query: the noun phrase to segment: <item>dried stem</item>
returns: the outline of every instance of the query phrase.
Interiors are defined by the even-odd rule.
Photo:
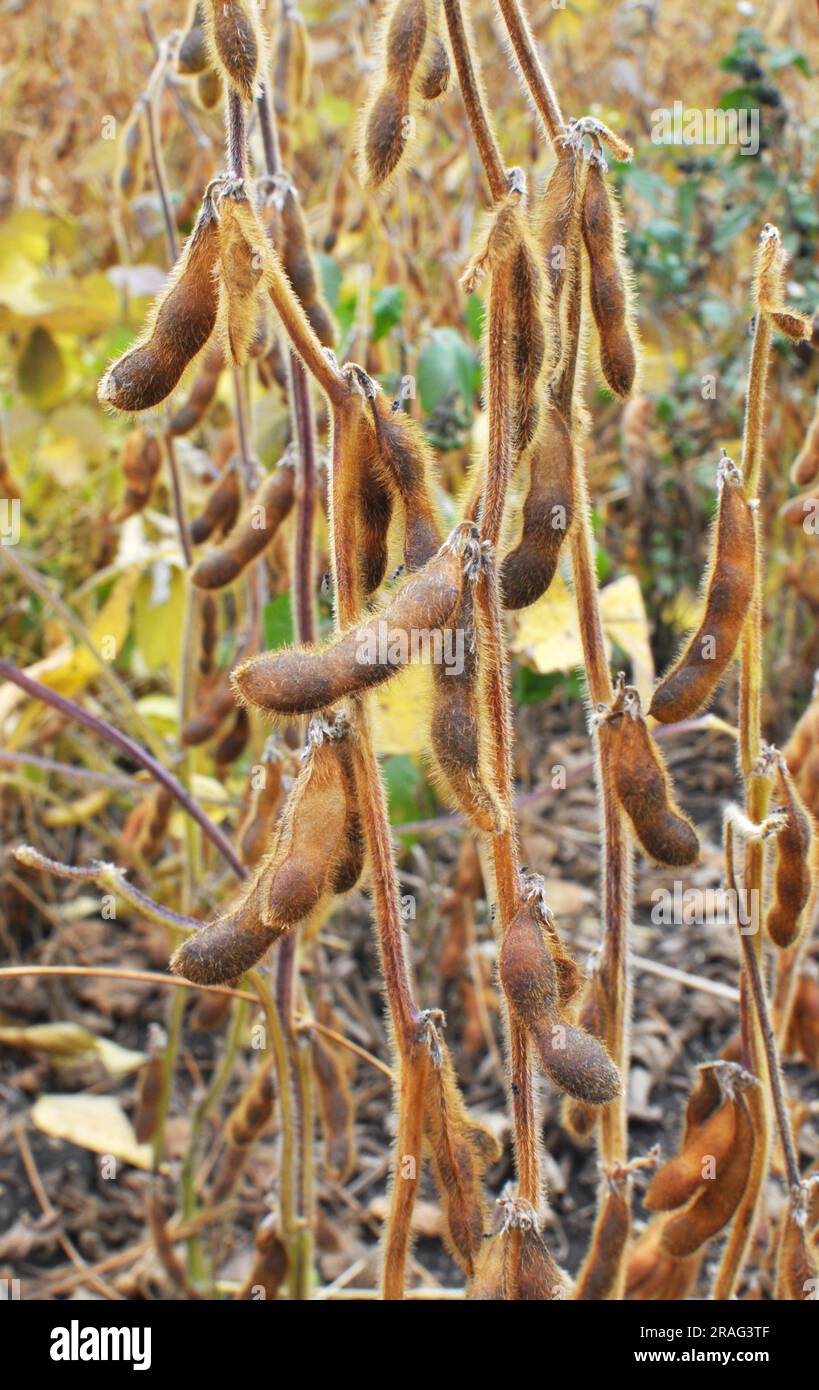
[[[173,35],[160,43],[157,60],[146,89],[146,121],[152,170],[162,213],[170,264],[174,265],[178,257],[178,245],[175,220],[173,215],[159,133],[159,104],[169,64],[175,54],[179,36]]]
[[[161,766],[151,754],[105,721],[89,713],[71,699],[60,695],[25,674],[7,660],[0,658],[0,677],[10,680],[32,697],[40,700],[70,719],[85,726],[98,736],[112,743],[129,758],[144,768],[156,782],[165,787],[196,822],[238,876],[243,879],[246,872],[229,842],[218,826],[214,824],[193,798],[171,773]]]
[[[540,60],[524,9],[516,0],[495,0],[504,23],[521,74],[546,133],[552,142],[556,139],[563,121],[558,101],[550,80]]]
[[[474,141],[486,174],[493,200],[497,201],[504,196],[508,188],[507,175],[496,138],[486,112],[486,100],[479,67],[474,56],[474,42],[466,4],[458,0],[443,0],[443,6],[463,103]]]

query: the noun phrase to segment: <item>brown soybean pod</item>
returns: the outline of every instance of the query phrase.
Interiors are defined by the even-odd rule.
[[[254,208],[244,193],[230,191],[219,198],[219,249],[220,269],[219,326],[225,353],[237,367],[246,363],[258,324],[260,303],[260,291],[265,283],[268,249],[266,233]]]
[[[774,900],[767,916],[765,926],[769,938],[779,949],[784,950],[794,945],[804,925],[804,911],[810,898],[812,882],[810,865],[812,838],[811,820],[787,772],[783,758],[778,767],[779,797],[786,815],[786,824],[776,835],[776,867],[774,885]]]
[[[250,723],[247,709],[240,705],[235,714],[232,726],[227,731],[213,750],[214,761],[218,768],[227,768],[241,756],[247,744],[250,734]]]
[[[440,1062],[427,1068],[424,1099],[424,1136],[431,1153],[433,1174],[440,1195],[444,1225],[444,1238],[452,1256],[471,1279],[475,1271],[475,1262],[482,1245],[487,1217],[482,1181],[486,1168],[500,1157],[500,1147],[491,1132],[476,1123],[469,1114],[459,1087],[449,1049],[439,1039]]]
[[[556,571],[561,549],[574,516],[574,473],[572,440],[564,419],[553,403],[547,402],[542,411],[538,432],[529,455],[530,478],[528,492],[523,506],[521,535],[517,545],[505,555],[501,566],[500,584],[504,607],[509,610],[518,610],[535,602],[549,587]]]
[[[614,716],[608,727],[611,735],[615,786],[620,803],[630,819],[635,835],[646,854],[658,864],[679,867],[694,863],[699,855],[699,841],[693,825],[674,803],[670,780],[658,748],[647,729],[636,690],[626,688],[625,712]]]
[[[111,519],[116,524],[144,510],[150,500],[154,485],[162,464],[162,452],[157,436],[139,429],[131,433],[127,438],[123,452],[123,472],[126,484],[126,489],[122,504]]]
[[[212,694],[201,712],[190,717],[182,728],[180,739],[183,745],[187,747],[197,746],[212,737],[223,720],[235,709],[236,701],[230,683],[223,679]]]
[[[199,545],[205,542],[218,527],[223,536],[227,535],[235,524],[239,509],[240,500],[237,461],[230,460],[211,489],[205,504],[203,512],[190,523],[190,535],[193,545]]]
[[[369,596],[379,588],[385,576],[389,556],[388,535],[393,512],[393,492],[376,467],[373,460],[365,455],[360,467],[357,502],[358,538],[360,555],[361,581],[364,594]]]
[[[172,416],[169,423],[169,430],[172,435],[178,436],[187,434],[201,422],[214,399],[224,364],[224,357],[221,347],[218,343],[214,343],[207,349],[199,372],[193,382],[187,401]]]
[[[267,222],[280,255],[283,267],[311,325],[324,346],[335,347],[336,333],[332,316],[321,291],[318,272],[311,245],[306,221],[297,190],[291,179],[282,176],[277,182],[276,192],[268,203],[269,212]]]
[[[254,100],[264,57],[264,39],[258,19],[258,9],[252,0],[207,0],[206,33],[211,60],[215,66],[221,69],[226,79],[249,104]]]
[[[478,655],[474,616],[474,591],[471,583],[466,583],[447,632],[462,649],[455,648],[455,663],[442,660],[433,664],[434,695],[430,730],[432,747],[438,767],[459,808],[474,827],[493,834],[505,819],[491,785],[485,759],[481,755],[481,732],[479,708]]]
[[[120,195],[126,199],[133,199],[141,192],[144,182],[144,168],[147,151],[147,145],[143,104],[140,99],[136,104],[125,125],[120,146],[117,179],[117,184]]]
[[[717,1166],[716,1177],[705,1181],[691,1203],[670,1219],[663,1229],[662,1244],[667,1253],[678,1259],[689,1256],[720,1231],[730,1221],[745,1191],[752,1163],[755,1144],[754,1129],[747,1103],[740,1091],[735,1091],[731,1104],[734,1110],[735,1127],[733,1142],[721,1166]]]
[[[544,257],[552,298],[553,339],[551,365],[556,368],[561,354],[561,307],[573,221],[577,215],[578,182],[577,177],[577,159],[574,151],[568,143],[557,150],[557,160],[541,197],[536,217],[536,238]]]
[[[651,1211],[669,1211],[684,1206],[703,1183],[702,1163],[706,1157],[713,1157],[718,1171],[730,1154],[734,1143],[736,1123],[733,1101],[727,1096],[702,1126],[693,1127],[686,1135],[680,1153],[665,1164],[654,1176],[644,1197],[644,1205]]]
[[[451,66],[448,52],[441,38],[436,33],[431,40],[424,58],[423,71],[419,84],[419,92],[425,101],[435,101],[447,91],[451,80]]]
[[[294,468],[288,461],[280,464],[264,480],[253,496],[248,507],[221,547],[211,551],[200,560],[192,572],[192,582],[201,589],[218,589],[234,581],[252,561],[256,559],[272,541],[277,531],[292,509],[295,492]]]
[[[600,1213],[596,1222],[591,1246],[578,1277],[574,1295],[575,1301],[602,1301],[622,1298],[621,1286],[625,1273],[623,1254],[631,1228],[631,1215],[625,1179],[608,1179]]]
[[[186,28],[177,52],[177,71],[183,76],[197,76],[205,71],[209,66],[209,57],[205,29],[206,24],[205,5],[198,0],[194,0],[190,10]]]
[[[353,1132],[354,1107],[349,1088],[335,1052],[315,1032],[310,1035],[311,1057],[316,1089],[317,1105],[324,1142],[324,1157],[325,1169],[329,1177],[336,1182],[346,1182],[355,1168],[356,1159]]]
[[[509,265],[509,285],[513,303],[509,346],[512,383],[514,394],[513,449],[518,456],[528,449],[535,438],[541,409],[542,384],[548,349],[547,328],[549,317],[546,285],[535,246],[521,217],[521,238]]]
[[[630,394],[636,373],[636,351],[632,340],[630,299],[622,247],[622,233],[619,211],[608,188],[600,159],[593,158],[588,171],[581,212],[582,233],[588,255],[590,300],[598,332],[601,370],[606,383],[618,398],[625,398]]]
[[[239,698],[281,715],[318,712],[349,696],[363,692],[386,681],[411,660],[414,652],[413,632],[431,633],[445,626],[461,593],[463,559],[454,551],[445,547],[424,569],[406,581],[386,608],[365,623],[352,627],[324,647],[298,649],[255,656],[234,671],[232,680]]]
[[[819,393],[815,401],[814,412],[801,449],[791,469],[791,480],[799,487],[806,487],[813,483],[819,475]]]
[[[499,952],[499,974],[508,1002],[533,1037],[543,1069],[559,1087],[570,1095],[593,1104],[608,1103],[619,1091],[619,1076],[605,1049],[598,1040],[560,1019],[558,975],[534,899],[524,897],[507,931]]]
[[[214,275],[218,254],[218,230],[212,200],[206,195],[191,235],[170,278],[168,286],[156,300],[149,317],[147,330],[138,343],[111,365],[99,383],[98,396],[101,402],[123,411],[141,411],[159,405],[176,386],[185,370],[209,340],[216,323],[218,290]]]
[[[703,619],[676,662],[663,677],[654,692],[648,713],[661,722],[669,723],[693,717],[707,705],[734,654],[745,618],[752,600],[754,584],[754,516],[741,487],[741,476],[728,459],[720,465],[720,493],[711,567]]]
[[[412,94],[418,83],[423,84],[425,73],[422,61],[428,42],[431,37],[426,0],[395,0],[385,22],[377,90],[369,105],[365,118],[362,143],[362,181],[370,188],[381,186],[395,171],[408,144]]]
[[[279,936],[311,914],[325,892],[328,873],[344,832],[347,807],[341,765],[331,738],[310,747],[302,772],[293,787],[270,852],[261,861],[236,906],[203,927],[184,942],[171,957],[170,970],[200,984],[216,984],[236,979],[257,963]]]
[[[420,570],[440,547],[441,537],[430,489],[430,478],[433,460],[431,451],[414,421],[394,403],[387,407],[383,397],[370,398],[378,452],[374,470],[383,469],[384,480],[396,490],[403,508],[405,528],[404,543],[404,561],[409,572]]]
[[[363,823],[359,810],[359,803],[350,738],[341,738],[336,745],[338,757],[340,761],[346,800],[346,819],[340,846],[330,874],[329,885],[331,891],[339,895],[351,891],[359,880],[363,871],[365,858],[365,840]]]
[[[685,1299],[692,1292],[702,1260],[702,1251],[684,1260],[673,1259],[662,1247],[662,1234],[667,1218],[661,1217],[650,1222],[629,1253],[626,1272],[625,1298],[629,1300],[650,1301],[677,1301]]]
[[[819,1273],[819,1266],[814,1250],[809,1243],[809,1221],[807,1207],[807,1185],[803,1184],[791,1196],[784,1213],[776,1266],[774,1297],[777,1301],[804,1301],[809,1298],[815,1302]]]
[[[261,784],[254,787],[254,794],[248,814],[239,831],[239,851],[244,864],[254,866],[262,856],[269,843],[282,798],[283,762],[281,754],[275,750],[266,748],[261,766],[264,774]]]
[[[207,110],[213,110],[221,101],[223,94],[223,83],[219,74],[214,68],[209,68],[204,72],[198,75],[196,83],[197,95],[202,106]]]

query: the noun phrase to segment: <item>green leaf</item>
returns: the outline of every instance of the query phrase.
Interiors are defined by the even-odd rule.
[[[483,302],[479,296],[473,293],[469,295],[466,308],[466,324],[469,332],[474,341],[479,342],[483,333],[484,317],[485,311]]]
[[[381,289],[375,294],[373,304],[373,341],[378,341],[385,337],[392,329],[400,323],[403,314],[405,298],[403,287],[396,285],[389,285]]]
[[[791,48],[781,50],[771,55],[768,60],[768,67],[770,71],[775,71],[790,65],[796,66],[806,77],[810,77],[811,69],[806,56],[797,50]]]
[[[276,650],[293,642],[294,638],[290,595],[282,594],[266,603],[263,610],[263,627],[265,646],[267,650]]]
[[[418,390],[424,410],[431,413],[452,390],[458,391],[467,406],[471,405],[479,374],[479,366],[473,353],[454,328],[438,328],[433,330],[419,357],[417,377]]]
[[[65,391],[67,374],[62,354],[50,332],[39,324],[31,331],[18,363],[18,381],[21,393],[37,408],[47,410],[58,402]]]
[[[422,771],[411,756],[403,754],[395,754],[384,759],[382,767],[387,790],[390,821],[399,830],[402,823],[418,819],[426,786]]]
[[[331,258],[323,252],[318,252],[317,258],[321,279],[323,294],[330,307],[335,310],[338,304],[340,289],[343,277],[342,271]]]

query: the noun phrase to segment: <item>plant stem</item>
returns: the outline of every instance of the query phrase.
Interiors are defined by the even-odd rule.
[[[556,139],[563,121],[557,98],[550,80],[540,61],[525,11],[517,0],[495,0],[501,15],[523,78],[547,135],[552,142]]]
[[[466,7],[460,0],[443,0],[443,6],[463,103],[473,138],[486,174],[493,200],[496,202],[508,192],[508,182],[505,168],[495,135],[486,113],[486,100],[479,68],[474,57],[474,40],[471,33],[471,24]]]
[[[157,193],[161,207],[170,264],[174,265],[178,257],[178,247],[175,220],[173,215],[159,133],[159,103],[169,63],[175,51],[177,40],[176,35],[160,42],[157,60],[146,89],[146,121],[148,133],[150,156]]]
[[[9,661],[0,657],[0,676],[10,680],[28,694],[55,709],[66,717],[87,727],[98,736],[112,743],[129,758],[144,768],[154,780],[166,788],[183,808],[197,823],[239,878],[245,878],[246,871],[223,832],[211,820],[174,776],[158,763],[155,758],[131,739],[100,718],[90,714],[72,700],[58,694],[22,672]]]

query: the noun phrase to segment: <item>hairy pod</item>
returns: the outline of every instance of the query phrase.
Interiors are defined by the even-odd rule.
[[[243,192],[228,191],[220,197],[218,206],[219,220],[220,297],[219,314],[219,328],[226,353],[237,367],[244,365],[258,327],[259,309],[259,293],[265,284],[268,250],[267,237],[256,210]]]
[[[623,250],[623,231],[618,207],[608,188],[600,160],[593,159],[589,168],[581,211],[581,227],[588,256],[590,300],[598,334],[601,372],[606,383],[615,395],[624,399],[630,394],[635,378],[637,357],[633,337],[633,316],[629,283]]]
[[[614,715],[607,727],[612,743],[614,781],[619,801],[630,820],[636,837],[646,854],[658,864],[675,867],[690,865],[699,858],[700,846],[694,826],[675,804],[669,776],[656,743],[649,733],[641,710],[639,696],[634,688],[626,688],[623,713]]]
[[[561,1090],[580,1100],[596,1105],[609,1103],[619,1092],[619,1075],[602,1044],[597,1039],[561,1019],[561,979],[545,928],[545,914],[532,885],[525,882],[523,899],[505,934],[499,953],[499,974],[508,1003],[532,1037],[543,1069]]]
[[[244,706],[240,706],[235,713],[233,723],[214,748],[213,755],[217,768],[227,768],[241,756],[245,749],[250,735],[250,722],[248,712]]]
[[[623,1255],[631,1231],[631,1213],[626,1176],[613,1176],[605,1179],[605,1187],[589,1250],[578,1277],[574,1295],[575,1301],[600,1301],[619,1300],[622,1296],[622,1286],[625,1275]]]
[[[223,680],[217,684],[216,688],[210,695],[203,709],[189,718],[181,730],[180,741],[186,747],[197,746],[205,742],[215,734],[220,724],[235,710],[236,702],[229,681]]]
[[[791,480],[799,487],[806,487],[813,483],[819,475],[819,395],[817,395],[814,412],[801,449],[791,469]]]
[[[760,237],[756,269],[756,299],[759,309],[764,312],[778,330],[792,340],[798,342],[811,337],[811,323],[804,315],[787,307],[784,302],[785,276],[788,260],[778,229],[770,224],[766,224]]]
[[[235,1297],[240,1300],[258,1299],[261,1289],[265,1300],[274,1300],[278,1298],[279,1290],[287,1275],[289,1262],[287,1249],[280,1236],[276,1214],[270,1211],[261,1221],[256,1233],[254,1261],[245,1284]]]
[[[209,492],[204,508],[201,514],[190,523],[190,538],[194,545],[201,545],[218,529],[224,537],[230,532],[236,521],[239,509],[240,499],[237,460],[229,461]]]
[[[551,1255],[540,1231],[534,1225],[529,1228],[500,1233],[484,1241],[476,1262],[475,1274],[467,1294],[468,1299],[474,1301],[563,1301],[570,1295],[570,1281]]]
[[[157,785],[147,799],[136,805],[127,818],[123,827],[123,841],[132,846],[143,859],[150,861],[158,856],[165,842],[174,802],[174,798],[166,788]]]
[[[812,1067],[819,1070],[819,981],[811,975],[804,973],[798,979],[791,1018],[792,1022],[793,1050],[797,1050]]]
[[[312,328],[323,345],[330,348],[335,347],[336,333],[332,315],[321,290],[319,275],[311,245],[306,221],[296,186],[288,176],[281,175],[272,180],[272,190],[264,205],[265,223],[279,254],[283,268]]]
[[[209,111],[214,109],[221,101],[223,94],[223,83],[219,72],[213,68],[209,68],[204,72],[198,75],[196,82],[196,90],[199,101],[204,109]]]
[[[735,1084],[730,1104],[733,1112],[733,1138],[722,1163],[716,1162],[716,1176],[704,1180],[690,1203],[667,1221],[663,1228],[661,1240],[664,1250],[677,1260],[691,1255],[721,1230],[731,1219],[745,1193],[752,1167],[755,1145],[754,1125],[743,1091]]]
[[[433,454],[417,424],[403,410],[388,406],[382,396],[376,396],[371,401],[376,444],[373,471],[381,474],[383,482],[397,493],[404,513],[404,561],[408,572],[420,570],[441,546],[441,534],[431,493]]]
[[[211,551],[198,562],[191,575],[192,581],[197,587],[204,589],[219,589],[232,582],[268,547],[293,506],[295,491],[294,466],[286,459],[267,475],[253,496],[248,507],[230,533],[222,546]]]
[[[535,438],[541,411],[545,369],[551,350],[547,335],[547,329],[551,318],[546,281],[541,268],[539,254],[525,222],[521,215],[519,243],[509,262],[509,288],[512,299],[511,330],[509,347],[512,389],[514,394],[512,433],[513,450],[518,457],[529,448]]]
[[[154,485],[162,464],[162,450],[156,434],[140,429],[130,433],[126,440],[123,452],[122,465],[126,488],[121,506],[111,518],[115,525],[143,510],[150,500]]]
[[[431,39],[424,57],[422,74],[418,86],[419,93],[425,101],[435,101],[447,91],[451,81],[451,66],[448,52],[439,35],[434,35]]]
[[[239,1147],[247,1147],[253,1143],[261,1131],[271,1121],[275,1099],[275,1088],[273,1070],[271,1065],[262,1065],[254,1075],[248,1087],[228,1118],[226,1125],[226,1133],[229,1144]]]
[[[214,275],[218,254],[218,229],[212,200],[206,195],[193,230],[165,289],[154,303],[145,332],[133,347],[111,365],[99,383],[98,396],[101,402],[123,411],[141,411],[156,406],[168,396],[178,383],[183,373],[209,340],[216,323],[218,299],[218,289]]]
[[[754,582],[755,528],[753,512],[743,492],[741,473],[725,458],[720,465],[718,510],[703,619],[676,662],[663,677],[654,692],[648,713],[664,724],[689,718],[700,712],[710,701],[734,654],[753,595]]]
[[[546,592],[555,574],[562,545],[574,516],[574,474],[572,439],[563,417],[550,401],[542,409],[537,434],[529,454],[529,487],[523,507],[520,540],[504,557],[500,572],[500,585],[505,609],[516,610],[529,606]]]
[[[430,730],[432,747],[437,767],[455,803],[476,829],[492,834],[504,823],[505,817],[492,784],[482,739],[479,695],[478,649],[474,618],[474,588],[466,583],[446,634],[452,635],[455,660],[436,662],[433,667],[434,695]]]
[[[136,1101],[132,1121],[137,1143],[145,1143],[151,1140],[157,1129],[161,1114],[161,1100],[163,1085],[164,1058],[158,1053],[149,1058],[148,1062],[140,1068],[138,1080]]]
[[[795,788],[782,758],[778,768],[779,798],[786,817],[784,827],[776,834],[776,866],[774,882],[774,899],[766,919],[766,930],[770,940],[783,951],[794,945],[804,925],[804,912],[811,894],[811,859],[812,831],[811,820]]]
[[[124,127],[119,149],[117,177],[117,186],[120,196],[127,200],[132,200],[141,192],[144,184],[144,169],[147,150],[147,144],[143,104],[140,99],[133,109]]]
[[[568,143],[559,149],[557,160],[540,199],[536,215],[536,239],[543,255],[551,293],[553,342],[550,365],[556,369],[561,355],[561,309],[568,257],[574,224],[579,213],[577,155]]]
[[[605,988],[599,965],[595,964],[587,982],[584,997],[579,1010],[577,1022],[581,1029],[605,1044],[608,1028],[608,1006]],[[586,1144],[594,1135],[600,1111],[594,1106],[570,1096],[565,1096],[562,1109],[562,1122],[569,1134],[580,1144]]]
[[[280,122],[286,126],[290,120],[304,105],[307,99],[311,66],[310,40],[307,27],[297,7],[289,0],[284,0],[282,11],[277,23],[274,42],[274,77],[273,88],[276,114]]]
[[[238,978],[261,958],[277,938],[312,914],[327,890],[328,880],[342,844],[347,818],[347,804],[343,772],[336,742],[347,734],[345,728],[313,720],[304,765],[287,801],[271,851],[264,857],[234,907],[189,937],[171,958],[171,970],[198,983],[215,984]]]
[[[314,1031],[310,1036],[311,1057],[316,1089],[316,1097],[324,1144],[324,1166],[329,1177],[338,1182],[346,1182],[355,1169],[356,1157],[353,1128],[354,1114],[354,1102],[342,1067],[334,1049],[327,1045]]]
[[[629,1300],[642,1301],[680,1301],[690,1296],[696,1282],[704,1251],[699,1251],[685,1259],[673,1259],[662,1246],[662,1234],[668,1218],[659,1216],[649,1224],[629,1252],[626,1270],[625,1298]]]
[[[804,1183],[792,1190],[784,1215],[776,1265],[774,1298],[778,1301],[817,1301],[817,1289],[819,1285],[819,1266],[815,1246],[811,1244],[808,1208],[808,1184]]]
[[[316,712],[330,707],[338,701],[380,685],[421,654],[418,634],[435,637],[447,625],[461,592],[463,579],[463,559],[456,549],[445,545],[439,554],[401,586],[388,606],[366,623],[355,625],[326,645],[265,654],[250,659],[234,671],[232,679],[238,698],[280,715]]]
[[[253,101],[265,57],[264,41],[257,5],[251,0],[207,0],[206,37],[212,63],[248,104]]]
[[[474,1120],[467,1110],[458,1085],[450,1053],[444,1042],[437,1041],[440,1061],[427,1068],[424,1101],[424,1137],[430,1149],[432,1168],[441,1201],[447,1247],[455,1260],[469,1277],[473,1276],[483,1240],[487,1217],[482,1181],[486,1169],[501,1157],[501,1148],[492,1132]]]
[[[224,357],[221,347],[218,343],[214,343],[206,350],[201,367],[192,384],[188,399],[172,416],[169,423],[169,432],[176,437],[187,434],[202,422],[214,399],[224,364]]]
[[[412,124],[413,99],[420,95],[428,72],[424,60],[433,35],[429,20],[427,0],[393,0],[386,17],[382,33],[375,89],[364,116],[361,156],[361,180],[370,188],[379,187],[394,173],[408,145]]]
[[[703,1182],[703,1164],[706,1160],[713,1161],[718,1172],[730,1153],[734,1142],[736,1125],[733,1096],[724,1092],[720,1082],[721,1068],[730,1069],[729,1076],[736,1070],[729,1062],[701,1066],[698,1082],[691,1095],[686,1109],[685,1126],[679,1154],[663,1165],[654,1175],[644,1197],[644,1204],[650,1211],[672,1211],[686,1204]]]
[[[366,846],[363,823],[359,808],[359,799],[352,754],[351,741],[348,737],[337,742],[337,751],[342,773],[346,802],[346,818],[341,842],[329,878],[329,890],[339,895],[351,891],[359,881],[364,867]]]
[[[177,52],[177,70],[182,76],[197,76],[206,71],[210,63],[206,35],[206,17],[205,4],[200,0],[195,0],[190,9],[186,28]]]
[[[239,830],[239,851],[244,864],[254,866],[262,856],[269,843],[274,824],[280,808],[283,794],[283,760],[281,754],[272,748],[265,748],[262,765],[262,778],[258,785],[253,786],[254,795],[246,818]]]

